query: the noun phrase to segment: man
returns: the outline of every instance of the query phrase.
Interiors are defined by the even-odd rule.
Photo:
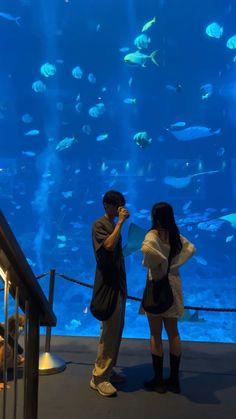
[[[91,388],[98,391],[103,396],[115,396],[117,391],[113,384],[124,381],[124,377],[116,373],[113,368],[116,364],[118,354],[121,341],[124,324],[125,307],[127,291],[125,267],[122,251],[121,238],[121,230],[124,223],[129,216],[128,210],[124,208],[125,202],[125,198],[120,192],[111,190],[105,193],[103,200],[103,204],[105,211],[105,215],[93,223],[92,234],[93,247],[97,264],[96,269],[95,280],[91,308],[93,315],[101,321],[101,332],[97,356],[90,383]],[[113,221],[118,217],[117,224]]]

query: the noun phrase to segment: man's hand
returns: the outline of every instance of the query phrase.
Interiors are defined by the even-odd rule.
[[[118,222],[120,221],[122,223],[127,219],[128,219],[130,215],[128,210],[126,208],[122,207],[118,207]]]

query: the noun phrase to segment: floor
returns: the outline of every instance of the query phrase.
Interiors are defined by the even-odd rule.
[[[118,396],[114,398],[105,398],[89,388],[89,382],[95,357],[98,338],[82,337],[66,337],[54,336],[52,339],[51,352],[55,353],[66,361],[67,366],[64,372],[52,375],[40,376],[39,385],[39,419],[91,419],[106,418],[119,419],[123,418],[136,419],[172,418],[179,419],[202,419],[206,418],[223,419],[235,419],[236,415],[236,344],[188,342],[183,342],[183,354],[181,368],[182,395],[169,393],[161,395],[154,392],[148,392],[144,390],[142,383],[144,379],[151,377],[152,371],[148,340],[140,339],[123,339],[118,366],[127,376],[127,383],[122,385],[118,389]],[[8,407],[7,419],[12,417],[12,409],[11,405],[13,396],[12,383],[7,395]],[[22,417],[22,405],[21,398],[23,379],[18,381],[19,393],[18,418]],[[164,342],[165,358],[165,375],[168,375],[168,351],[167,342]]]

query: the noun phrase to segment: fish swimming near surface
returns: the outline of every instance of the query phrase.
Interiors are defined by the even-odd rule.
[[[195,177],[203,175],[219,173],[222,169],[219,170],[209,171],[197,173],[183,177],[166,176],[164,179],[164,183],[177,189],[181,189],[186,187],[190,184],[193,177]]]
[[[181,130],[176,131],[178,130],[173,131],[168,129],[167,130],[173,134],[177,140],[182,141],[191,141],[199,138],[203,138],[219,134],[221,132],[221,128],[218,129],[214,131],[210,128],[202,126],[194,126]]]
[[[130,53],[126,55],[125,54],[124,60],[126,63],[132,66],[142,67],[146,67],[146,63],[148,59],[152,59],[150,60],[157,66],[159,66],[155,58],[157,51],[154,51],[149,55],[144,54],[139,51],[135,51],[137,52]]]
[[[143,29],[142,27],[142,32],[146,31],[156,22],[156,18],[154,15],[153,19],[144,24]]]
[[[14,21],[16,24],[20,25],[19,22],[19,21],[21,18],[20,16],[16,17],[12,16],[11,14],[7,13],[0,12],[0,17],[4,18],[5,19],[10,21]]]

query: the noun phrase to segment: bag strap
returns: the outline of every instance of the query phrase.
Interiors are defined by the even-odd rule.
[[[168,265],[166,274],[168,275],[170,270],[171,260],[172,262],[171,250],[168,257]]]

